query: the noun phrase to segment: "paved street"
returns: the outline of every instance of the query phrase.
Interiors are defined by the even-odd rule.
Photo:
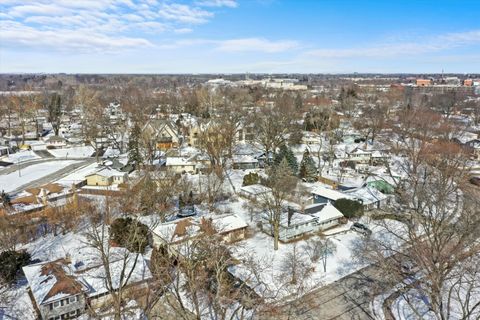
[[[66,176],[74,171],[91,164],[95,162],[95,158],[91,158],[85,159],[83,158],[82,160],[76,163],[72,164],[60,169],[55,172],[36,180],[30,181],[8,193],[14,194],[22,191],[26,189],[40,186],[62,178]],[[63,160],[65,159],[50,159],[50,161],[56,161]],[[33,162],[28,165],[37,164],[39,162]],[[2,172],[3,175],[7,173]],[[11,167],[17,167],[15,165]],[[11,172],[16,171],[15,169]]]
[[[318,289],[310,293],[299,299],[285,305],[275,312],[275,315],[259,315],[258,319],[273,320],[328,320],[332,319],[343,320],[362,320],[375,319],[370,310],[369,305],[372,298],[376,293],[376,283],[380,279],[375,266],[370,266],[345,277],[331,284]]]

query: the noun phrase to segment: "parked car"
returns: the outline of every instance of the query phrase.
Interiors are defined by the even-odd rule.
[[[366,226],[360,223],[357,222],[352,225],[351,230],[353,230],[360,233],[364,235],[371,235],[372,231]]]

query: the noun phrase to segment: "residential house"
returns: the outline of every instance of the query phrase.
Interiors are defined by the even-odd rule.
[[[366,164],[370,163],[370,162],[372,158],[372,152],[356,147],[358,148],[356,148],[349,152],[347,152],[347,160],[352,161],[357,163]]]
[[[48,147],[53,148],[61,148],[66,146],[67,145],[67,141],[63,137],[57,136],[51,136],[45,141],[48,149]]]
[[[23,271],[27,279],[30,288],[32,300],[40,312],[41,319],[48,320],[55,320],[75,318],[84,313],[87,308],[97,308],[110,304],[110,293],[104,280],[106,272],[102,263],[97,259],[90,258],[92,252],[85,256],[81,249],[80,252],[72,251],[72,256],[51,261],[34,264],[23,267]],[[109,271],[111,276],[113,290],[117,289],[122,285],[127,289],[145,287],[146,282],[152,278],[151,274],[146,262],[141,255],[124,259],[127,255],[123,254],[127,250],[123,248],[114,248],[111,252]],[[127,281],[121,275],[124,269],[131,273]]]
[[[294,210],[291,208],[282,213],[279,232],[279,240],[283,242],[287,242],[311,233],[322,231],[336,226],[339,224],[341,219],[344,218],[343,214],[335,208],[332,204],[329,203],[324,205],[321,210],[311,214],[302,213]],[[263,219],[264,225],[263,230],[273,236],[273,231],[265,215]]]
[[[321,203],[325,204],[330,203],[334,203],[336,200],[344,198],[351,198],[350,196],[342,192],[324,187],[319,185],[315,185],[310,191],[313,197],[313,203]]]
[[[246,170],[247,169],[257,169],[259,166],[259,161],[252,156],[248,155],[234,155],[233,158],[233,168],[236,169]]]
[[[266,195],[270,193],[271,193],[271,189],[268,187],[264,186],[260,184],[253,184],[255,185],[250,185],[241,187],[239,194],[245,197],[252,199],[257,199]]]
[[[179,147],[182,142],[182,138],[179,133],[175,124],[169,120],[161,119],[152,119],[144,126],[143,131],[148,133],[155,142],[157,150],[167,150],[173,148]]]
[[[196,173],[197,169],[197,162],[195,161],[195,157],[186,158],[173,156],[173,157],[167,156],[165,165],[168,171],[179,174],[188,173]]]
[[[370,210],[384,208],[389,201],[389,196],[372,187],[367,186],[363,187],[346,191],[351,198],[357,200],[363,204],[365,210]]]
[[[128,176],[126,172],[119,171],[108,167],[104,167],[99,170],[93,173],[86,176],[87,186],[109,186],[122,184],[127,182]]]
[[[235,214],[226,214],[210,217],[191,217],[180,219],[165,223],[159,225],[152,230],[152,238],[153,246],[157,248],[162,247],[167,247],[170,253],[176,255],[180,254],[181,249],[178,248],[178,245],[187,241],[205,234],[221,236],[222,240],[229,243],[244,239],[248,225],[244,220]]]

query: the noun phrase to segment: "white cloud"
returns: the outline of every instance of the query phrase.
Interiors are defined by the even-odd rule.
[[[408,42],[389,44],[383,44],[366,47],[342,49],[318,49],[307,52],[307,55],[322,58],[361,58],[359,57],[375,58],[405,56],[438,52],[468,45],[480,45],[480,30],[475,30],[471,31],[458,33],[451,33],[437,36],[426,39],[418,40],[414,42]]]
[[[237,4],[236,0],[201,0],[203,1],[199,1],[196,3],[200,6],[211,7],[227,7],[234,8],[238,6],[238,2]]]
[[[179,28],[174,30],[174,33],[180,34],[184,34],[193,32],[193,29],[189,28]]]
[[[182,4],[173,3],[171,4],[163,4],[158,13],[162,17],[168,20],[172,20],[177,22],[195,24],[199,24],[207,22],[209,18],[213,17],[214,15],[212,12]]]
[[[37,47],[53,47],[62,50],[73,50],[83,52],[95,52],[102,51],[115,52],[121,49],[132,49],[140,47],[150,47],[154,45],[149,41],[141,38],[125,37],[118,36],[114,37],[98,33],[87,32],[88,30],[81,32],[70,30],[39,30],[19,24],[15,22],[0,22],[0,27],[2,31],[0,35],[1,42],[7,44],[23,45]]]
[[[261,38],[245,38],[243,39],[235,39],[222,41],[218,43],[217,49],[222,51],[231,52],[260,52],[273,53],[286,51],[294,49],[299,47],[298,42],[289,40],[285,40],[273,41]]]
[[[204,8],[208,6],[213,7],[225,6],[230,7],[236,6],[236,2],[232,0],[202,1],[206,6],[200,7],[194,0],[190,0],[192,5],[184,4],[183,0],[34,0],[0,0],[0,22],[13,21],[15,25],[5,24],[0,36],[4,43],[15,48],[16,44],[24,46],[50,46],[51,49],[86,48],[97,51],[104,49],[109,51],[113,46],[117,49],[139,46],[151,45],[146,35],[164,32],[168,32],[172,34],[183,34],[193,32],[191,26],[208,22],[214,16],[213,12]],[[48,32],[58,32],[58,39],[45,41],[31,36],[56,36]],[[73,39],[80,43],[61,43]],[[91,41],[83,35],[92,35]],[[114,40],[118,40],[118,45],[113,44]],[[20,30],[26,31],[22,35]],[[19,34],[18,38],[12,36]]]

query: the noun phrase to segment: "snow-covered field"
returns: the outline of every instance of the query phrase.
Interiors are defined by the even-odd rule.
[[[56,172],[69,165],[76,163],[78,161],[69,160],[64,161],[55,161],[42,163],[29,166],[20,170],[20,174],[18,170],[5,175],[0,175],[0,190],[4,190],[5,192],[9,192],[14,190],[19,187],[35,180],[39,179],[48,175]]]
[[[79,147],[75,147],[60,149],[55,149],[49,150],[50,153],[57,158],[67,158],[65,159],[74,158],[86,158],[91,157],[93,153],[94,155],[95,149],[91,146],[77,146]]]

